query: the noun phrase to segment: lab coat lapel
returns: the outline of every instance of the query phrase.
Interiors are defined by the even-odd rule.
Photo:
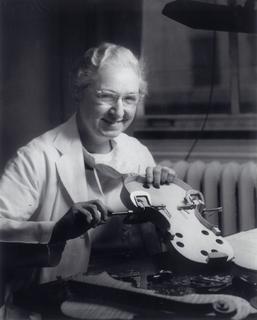
[[[83,154],[82,146],[77,127],[75,114],[71,119],[62,125],[56,137],[55,142],[55,146],[61,153],[60,157],[56,164],[58,174],[63,185],[73,202],[79,202],[87,200],[87,194],[88,196]]]

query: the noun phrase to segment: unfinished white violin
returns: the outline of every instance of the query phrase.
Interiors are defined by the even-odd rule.
[[[192,261],[205,264],[216,259],[226,259],[227,262],[233,259],[234,255],[231,245],[223,238],[219,229],[208,222],[204,217],[204,212],[212,210],[218,210],[221,208],[211,209],[206,209],[203,196],[200,192],[193,189],[182,181],[176,178],[172,184],[168,185],[161,185],[159,189],[149,186],[144,186],[144,178],[140,176],[130,176],[125,179],[124,185],[130,199],[126,205],[132,210],[136,212],[142,210],[151,214],[161,215],[164,219],[169,237],[169,244],[184,257]],[[156,219],[157,228],[160,221]]]

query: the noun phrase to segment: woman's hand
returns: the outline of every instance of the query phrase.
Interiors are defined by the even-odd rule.
[[[92,200],[94,201],[81,202],[73,204],[67,213],[58,221],[54,227],[51,238],[50,243],[55,243],[62,242],[79,237],[91,228],[94,228],[98,225],[107,221],[108,214],[108,210],[100,200]]]
[[[146,170],[146,179],[145,184],[149,186],[152,184],[155,188],[159,188],[161,184],[169,184],[173,182],[173,181],[176,176],[176,172],[172,169],[167,167],[157,166],[155,167],[147,167]]]

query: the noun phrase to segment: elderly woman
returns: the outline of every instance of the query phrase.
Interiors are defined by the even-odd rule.
[[[151,183],[158,188],[160,184],[173,182],[174,174],[172,170],[156,166],[150,152],[138,140],[123,133],[131,124],[138,108],[142,103],[147,90],[142,65],[129,49],[105,42],[98,47],[90,49],[84,55],[77,72],[75,85],[78,110],[67,122],[35,139],[19,150],[16,157],[9,162],[0,181],[0,241],[8,244],[19,243],[26,249],[26,243],[30,245],[31,251],[19,251],[20,264],[28,260],[24,253],[31,252],[28,266],[37,267],[40,282],[52,281],[58,276],[64,276],[86,271],[90,253],[91,242],[106,239],[102,234],[110,233],[123,237],[118,229],[112,230],[111,223],[103,224],[108,218],[108,213],[125,208],[119,196],[122,185],[122,175],[133,173],[145,175],[146,183]],[[18,272],[22,281],[29,281],[23,272],[25,267]],[[41,253],[40,258],[33,260],[33,249],[35,254]],[[29,278],[33,278],[34,273],[30,272]]]

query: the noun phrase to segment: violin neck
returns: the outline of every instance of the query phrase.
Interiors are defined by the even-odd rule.
[[[83,282],[75,280],[68,280],[68,286],[72,294],[71,298],[68,300],[84,302],[82,301],[94,300],[103,304],[120,305],[143,310],[161,311],[178,312],[186,313],[187,312],[205,313],[213,311],[212,304],[208,303],[204,304],[199,304],[189,303],[179,299],[179,297],[173,298],[174,297],[157,294],[152,291],[144,289],[135,288],[127,284],[120,281],[121,285],[120,286],[116,286],[101,284],[97,281],[94,284],[92,281],[86,282],[86,276]]]

